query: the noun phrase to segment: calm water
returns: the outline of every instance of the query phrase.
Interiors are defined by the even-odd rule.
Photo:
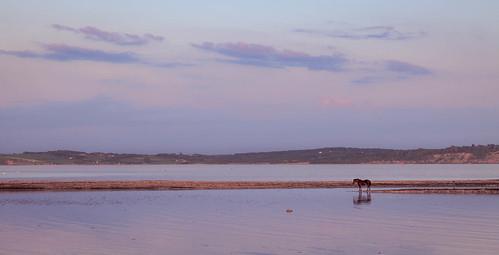
[[[297,190],[126,191],[80,192],[0,192],[0,254],[234,254],[257,255],[280,254],[405,254],[409,255],[430,254],[499,254],[499,195],[444,195],[372,194],[370,202],[358,202],[367,199],[365,192],[361,197],[350,189]],[[406,179],[474,179],[499,178],[499,165],[144,165],[122,166],[71,166],[0,166],[0,179],[120,179],[225,180],[349,180],[356,177],[387,180]]]
[[[253,255],[276,254],[398,254],[413,255],[450,254],[454,255],[465,254],[497,255],[499,250],[499,197],[492,195],[420,195],[372,194],[370,203],[354,204],[358,194],[348,189],[316,190],[248,190],[214,191],[143,191],[0,193],[0,254],[234,254]],[[293,213],[287,213],[286,209],[293,209]]]
[[[382,180],[415,179],[478,179],[499,178],[499,165],[470,165],[465,165],[133,165],[89,166],[70,165],[60,166],[0,166],[0,179],[114,179],[118,180],[129,179],[160,179],[183,180],[350,180],[354,178],[366,178]]]

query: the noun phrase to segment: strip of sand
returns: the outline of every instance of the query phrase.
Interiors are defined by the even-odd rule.
[[[234,189],[309,189],[332,188],[348,188],[353,187],[351,181],[186,181],[164,180],[137,180],[115,181],[102,180],[96,181],[63,181],[41,180],[37,181],[29,180],[0,180],[0,191],[64,191],[107,190],[199,190]],[[448,187],[447,190],[468,189],[472,188],[481,189],[499,189],[499,179],[491,179],[487,180],[396,180],[372,181],[372,187],[377,188],[428,188],[425,190]],[[401,190],[393,190],[394,192],[403,193]],[[377,192],[387,192],[390,190],[376,191]],[[405,189],[407,194],[410,189]],[[414,192],[420,192],[420,189]]]
[[[378,193],[384,193],[407,194],[484,194],[499,195],[499,188],[451,188],[453,189],[445,188],[426,188],[422,189],[421,188],[417,189],[392,189],[374,190],[371,192]]]

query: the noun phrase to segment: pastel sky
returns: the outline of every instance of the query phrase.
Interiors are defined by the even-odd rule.
[[[0,153],[61,149],[143,153],[172,152],[195,153],[223,153],[277,150],[338,146],[399,148],[442,147],[457,145],[499,143],[499,1],[443,0],[439,1],[351,0],[239,1],[235,0],[191,1],[72,1],[2,0],[0,7]]]

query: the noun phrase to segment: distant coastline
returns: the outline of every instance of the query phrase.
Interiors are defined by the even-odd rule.
[[[410,149],[406,150],[396,149],[362,148],[335,147],[301,150],[242,153],[215,155],[170,153],[150,154],[139,154],[88,152],[61,150],[42,152],[28,152],[9,154],[0,154],[0,165],[61,165],[65,164],[96,165],[141,164],[499,164],[499,145],[490,144],[488,145],[455,146],[439,149]]]

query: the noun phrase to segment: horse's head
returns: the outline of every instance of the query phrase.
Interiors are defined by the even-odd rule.
[[[356,178],[357,179],[353,179],[352,185],[356,184],[356,183],[360,182],[360,179]]]

